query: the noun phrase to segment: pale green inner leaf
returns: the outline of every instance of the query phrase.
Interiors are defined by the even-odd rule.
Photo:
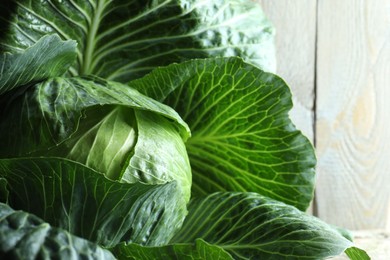
[[[60,145],[49,151],[48,155],[60,156],[74,160],[105,174],[109,178],[113,180],[117,180],[121,179],[121,174],[127,166],[126,163],[132,152],[137,141],[137,127],[134,116],[133,110],[123,106],[98,106],[87,110],[84,116],[80,121],[77,131],[68,139]]]
[[[133,182],[139,182],[151,184],[160,184],[175,180],[179,185],[187,202],[189,201],[191,190],[191,184],[192,178],[190,165],[184,142],[171,122],[165,118],[157,114],[148,111],[136,110],[135,114],[137,122],[138,134],[137,144],[131,157],[128,166],[121,177],[122,181]]]

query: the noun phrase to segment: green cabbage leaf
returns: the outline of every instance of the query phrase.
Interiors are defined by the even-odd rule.
[[[306,214],[291,206],[255,193],[225,192],[212,194],[205,198],[193,199],[189,206],[189,213],[182,228],[172,239],[171,243],[190,243],[200,238],[212,245],[218,246],[230,253],[234,259],[321,259],[338,255],[354,244],[344,237],[334,228],[314,217]]]
[[[67,260],[88,259],[99,259],[112,260],[116,259],[109,251],[87,240],[75,236],[64,230],[50,226],[41,219],[29,213],[21,211],[15,211],[4,203],[0,203],[0,257],[3,259],[27,259],[27,255],[31,259],[56,259]]]
[[[129,83],[131,87],[174,108],[189,125],[193,136],[186,143],[193,174],[193,183],[192,190],[194,196],[201,196],[220,191],[244,191],[255,192],[276,199],[305,210],[313,198],[315,157],[314,150],[310,142],[291,122],[288,113],[292,106],[290,90],[284,81],[276,75],[265,72],[237,58],[214,58],[216,59],[194,60],[157,69],[143,78]]]
[[[96,75],[111,80],[126,82],[132,79],[141,77],[156,67],[195,58],[205,58],[213,56],[242,56],[249,62],[271,71],[275,71],[274,30],[257,3],[245,0],[201,0],[121,0],[117,1],[105,0],[76,1],[72,0],[47,0],[43,1],[29,0],[6,0],[0,2],[0,8],[4,14],[0,28],[4,36],[0,38],[0,50],[12,52],[19,52],[34,44],[43,36],[49,34],[57,34],[64,40],[71,39],[77,41],[77,61],[70,69],[69,73],[74,76],[79,75]]]
[[[93,170],[78,163],[64,159],[54,158],[32,158],[20,159],[0,159],[0,176],[7,181],[8,200],[4,193],[0,198],[9,204],[12,208],[27,211],[43,219],[51,225],[65,230],[73,234],[109,248],[123,241],[138,243],[144,245],[162,245],[168,242],[181,225],[187,212],[185,200],[176,181],[161,185],[152,185],[119,183],[108,179]]]
[[[0,258],[9,259],[179,259],[320,259],[335,256],[344,251],[351,259],[369,259],[368,255],[351,242],[348,233],[304,213],[313,197],[316,159],[312,145],[292,123],[288,115],[292,107],[291,92],[285,82],[275,74],[274,29],[255,1],[241,0],[2,0],[0,7]]]
[[[49,35],[41,38],[38,42],[21,53],[12,54],[10,53],[3,53],[0,57],[0,95],[18,87],[23,86],[46,79],[46,78],[59,76],[65,73],[73,63],[76,57],[76,41],[63,41],[56,35]]]

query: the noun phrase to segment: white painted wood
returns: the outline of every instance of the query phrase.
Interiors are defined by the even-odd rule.
[[[319,217],[330,223],[353,229],[385,228],[389,226],[390,194],[390,1],[384,0],[318,0],[317,91],[317,111],[316,134],[318,159],[317,206]]]
[[[283,78],[292,90],[294,107],[290,112],[290,116],[296,127],[300,130],[312,141],[314,136],[314,113],[313,109],[314,103],[315,60],[316,31],[316,1],[312,0],[288,1],[290,0],[259,0],[265,14],[273,24],[276,30],[277,71],[277,74]],[[312,214],[312,206],[306,211]]]
[[[355,246],[359,248],[364,249],[370,257],[374,260],[386,260],[390,259],[390,233],[383,230],[361,230],[353,232]],[[331,258],[334,260],[348,260],[348,256],[344,254],[337,257]]]
[[[294,107],[290,114],[291,117],[296,126],[313,141],[313,117],[315,62],[315,45],[316,13],[316,0],[301,0],[297,1],[285,0],[259,0],[264,12],[276,28],[277,72],[288,84],[292,90],[293,94]]]

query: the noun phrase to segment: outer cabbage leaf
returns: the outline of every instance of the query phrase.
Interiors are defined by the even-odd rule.
[[[0,57],[0,95],[15,88],[40,81],[50,77],[60,76],[65,73],[76,59],[76,41],[63,41],[56,35],[49,35],[42,38],[33,45],[22,52],[17,54],[3,53]]]
[[[75,236],[63,230],[52,227],[39,218],[31,214],[20,211],[15,211],[5,204],[0,203],[0,259],[52,259],[75,260],[79,259],[114,260],[115,258],[108,250],[104,249],[93,243],[84,239]]]
[[[353,241],[353,235],[349,230],[342,228],[338,226],[333,225],[329,225],[331,226],[337,231],[344,237],[350,241]]]
[[[0,156],[7,157],[40,156],[62,157],[77,161],[102,173],[111,179],[126,182],[141,182],[151,184],[161,184],[174,180],[178,182],[188,202],[190,196],[191,182],[191,171],[184,143],[190,133],[187,125],[173,109],[141,94],[137,91],[119,83],[109,82],[96,78],[91,79],[73,78],[53,78],[32,87],[18,97],[14,97],[7,105],[1,116],[3,120],[0,123],[0,140],[3,144],[0,148]]]
[[[231,255],[221,248],[217,246],[208,244],[208,243],[201,239],[197,239],[195,243],[187,244],[182,244],[168,245],[159,247],[155,247],[143,246],[136,244],[120,244],[112,250],[117,258],[122,260],[129,259],[146,260],[153,259],[176,260],[184,259],[203,260],[232,260]]]
[[[2,0],[0,4],[3,13],[0,19],[3,36],[0,40],[0,49],[19,52],[38,41],[43,35],[57,33],[64,39],[73,39],[78,41],[78,63],[69,70],[72,75],[86,75],[93,74],[109,79],[124,82],[140,77],[156,67],[195,58],[203,58],[213,56],[239,56],[267,70],[275,70],[275,60],[273,40],[274,30],[263,14],[259,5],[253,1],[241,0],[129,0],[112,1],[108,0],[41,0]]]
[[[290,90],[284,81],[277,76],[263,71],[236,58],[220,58],[216,59],[194,60],[157,69],[143,78],[128,83],[131,87],[174,108],[190,126],[193,135],[186,144],[192,168],[193,178],[193,194],[196,196],[208,194],[217,191],[249,191],[259,193],[295,206],[302,210],[307,208],[313,196],[314,182],[314,168],[316,161],[314,150],[308,139],[297,130],[289,118],[288,113],[292,106]]]
[[[2,202],[8,203],[9,193],[8,189],[7,188],[7,180],[3,178],[0,177],[0,197]]]
[[[214,193],[203,199],[199,198],[192,200],[189,206],[189,212],[182,228],[174,237],[170,243],[174,244],[189,243],[193,242],[200,238],[212,245],[218,246],[230,253],[235,259],[321,259],[340,254],[349,247],[353,246],[352,242],[342,236],[337,230],[318,219],[302,212],[296,208],[260,195],[255,193],[225,192],[227,193]]]
[[[32,158],[28,159],[0,159],[0,177],[6,179],[9,192],[8,202],[11,207],[27,211],[40,217],[52,225],[64,229],[73,234],[107,247],[112,247],[120,242],[137,243],[144,245],[159,246],[167,243],[182,223],[186,213],[186,203],[176,182],[172,182],[161,185],[125,184],[108,180],[102,175],[80,164],[63,159],[53,158]]]

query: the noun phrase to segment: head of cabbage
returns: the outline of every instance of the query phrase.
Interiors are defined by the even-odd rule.
[[[119,83],[108,81],[94,77],[85,78],[75,77],[73,78],[54,78],[34,85],[18,95],[13,94],[13,98],[7,101],[7,105],[2,111],[3,122],[13,122],[11,130],[8,125],[0,125],[0,131],[7,134],[0,135],[1,141],[0,155],[8,157],[45,156],[66,158],[84,165],[90,168],[112,180],[129,183],[141,182],[147,184],[160,184],[172,181],[177,181],[187,202],[190,198],[191,182],[191,170],[185,146],[185,142],[190,135],[188,126],[173,109],[141,94],[137,91]]]

